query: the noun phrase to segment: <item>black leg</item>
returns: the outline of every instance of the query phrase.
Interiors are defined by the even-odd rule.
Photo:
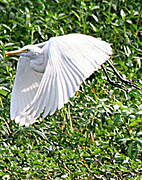
[[[107,61],[109,65],[113,70],[114,72],[120,80],[126,84],[134,87],[138,89],[142,89],[140,88],[135,84],[131,81],[123,78],[120,74],[112,64],[109,60]]]
[[[107,80],[110,84],[125,90],[126,92],[127,90],[125,87],[114,81],[112,81],[108,75],[108,73],[104,66],[102,64],[101,66],[107,78]]]

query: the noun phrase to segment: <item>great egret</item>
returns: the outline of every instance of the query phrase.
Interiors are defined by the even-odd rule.
[[[72,97],[79,88],[80,84],[94,72],[102,67],[107,75],[106,69],[101,65],[109,60],[109,58],[112,54],[112,49],[109,43],[106,42],[88,35],[78,34],[70,34],[51,38],[47,41],[39,44],[32,45],[28,45],[19,50],[15,51],[7,52],[6,55],[19,54],[20,57],[17,68],[16,76],[12,92],[11,105],[10,112],[11,118],[21,125],[29,126],[29,125],[34,123],[40,115],[44,118],[49,114],[52,115],[57,109],[61,109],[68,101],[70,97]],[[128,84],[133,85],[130,81],[125,80],[120,76],[119,78],[124,81]],[[108,77],[109,82],[114,83]],[[114,71],[119,76],[118,72]],[[112,68],[114,67],[110,64]]]

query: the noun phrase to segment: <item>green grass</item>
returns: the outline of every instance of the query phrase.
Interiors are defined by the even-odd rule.
[[[27,128],[21,127],[9,119],[10,93],[12,88],[16,70],[17,56],[7,57],[4,54],[6,50],[13,50],[28,44],[45,41],[51,37],[74,32],[87,34],[101,38],[112,44],[113,50],[113,55],[112,60],[116,68],[126,77],[136,82],[141,87],[142,68],[141,70],[142,44],[142,25],[141,21],[142,17],[142,5],[140,0],[113,0],[95,0],[67,0],[69,1],[61,0],[39,0],[35,1],[29,0],[22,1],[14,0],[2,0],[0,3],[0,100],[0,179],[49,179],[112,179],[127,179],[131,180],[138,179],[142,179],[142,98],[139,90],[129,87],[127,93],[122,90],[112,86],[107,82],[102,70],[98,71],[82,84],[79,92],[70,101],[64,108],[58,111],[53,115],[47,117],[44,121],[37,123]],[[113,74],[110,74],[113,79]]]

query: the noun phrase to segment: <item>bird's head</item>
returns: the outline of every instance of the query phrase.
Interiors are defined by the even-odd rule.
[[[29,45],[25,46],[22,48],[18,50],[7,52],[6,51],[6,55],[14,55],[15,54],[23,56],[34,56],[42,53],[42,49],[35,45]]]

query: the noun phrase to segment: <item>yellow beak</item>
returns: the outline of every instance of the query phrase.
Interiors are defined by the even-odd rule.
[[[8,55],[21,54],[19,53],[27,52],[27,50],[17,50],[13,51],[7,52],[4,54]]]

